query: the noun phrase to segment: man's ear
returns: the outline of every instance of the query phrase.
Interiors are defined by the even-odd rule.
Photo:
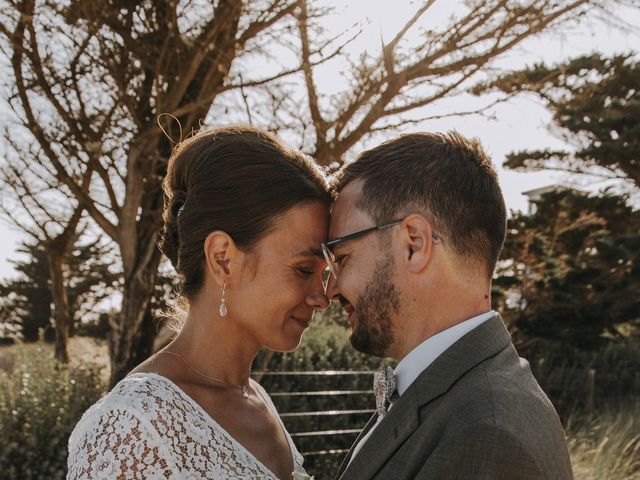
[[[432,242],[432,235],[433,231],[430,223],[424,216],[417,214],[411,214],[405,218],[401,225],[404,257],[406,268],[413,273],[419,273],[426,268],[431,258],[433,245]]]
[[[237,254],[238,250],[232,238],[226,233],[222,231],[214,231],[209,234],[205,240],[204,245],[205,260],[207,269],[218,285],[222,286],[224,283],[229,284],[229,278],[231,274],[231,267],[232,261]]]

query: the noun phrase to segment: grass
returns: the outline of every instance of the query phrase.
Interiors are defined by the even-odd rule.
[[[640,480],[640,400],[636,400],[615,408],[611,406],[606,407],[594,414],[577,417],[570,417],[567,422],[566,430],[569,436],[568,444],[576,480]]]

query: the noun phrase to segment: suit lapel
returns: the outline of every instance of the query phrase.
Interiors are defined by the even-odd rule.
[[[419,426],[417,399],[416,394],[409,394],[398,399],[351,462],[342,472],[346,479],[369,479],[382,467],[387,460]],[[376,422],[375,414],[373,419],[369,423]]]
[[[393,454],[420,425],[419,412],[420,408],[442,395],[464,374],[486,359],[496,354],[511,344],[510,336],[500,317],[496,315],[473,330],[460,339],[435,360],[428,368],[424,370],[396,402],[349,465],[351,450],[339,469],[338,477],[352,480],[372,478],[383,466]],[[354,445],[361,439],[375,423],[377,416],[374,414]]]

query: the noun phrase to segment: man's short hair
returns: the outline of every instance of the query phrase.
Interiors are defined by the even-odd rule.
[[[491,277],[504,241],[506,226],[506,208],[495,170],[490,159],[476,139],[468,139],[455,131],[444,133],[418,133],[406,134],[363,152],[351,163],[342,168],[336,176],[333,187],[337,193],[352,181],[363,180],[362,193],[358,207],[373,218],[377,225],[411,213],[422,213],[431,222],[435,233],[443,237],[444,242],[458,254],[463,261],[486,266],[487,274]]]

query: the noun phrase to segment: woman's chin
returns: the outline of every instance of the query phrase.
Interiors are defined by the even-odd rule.
[[[301,343],[302,338],[304,333],[304,329],[302,331],[291,334],[277,342],[274,342],[270,345],[265,345],[265,347],[272,351],[285,353],[290,352],[297,350]]]

